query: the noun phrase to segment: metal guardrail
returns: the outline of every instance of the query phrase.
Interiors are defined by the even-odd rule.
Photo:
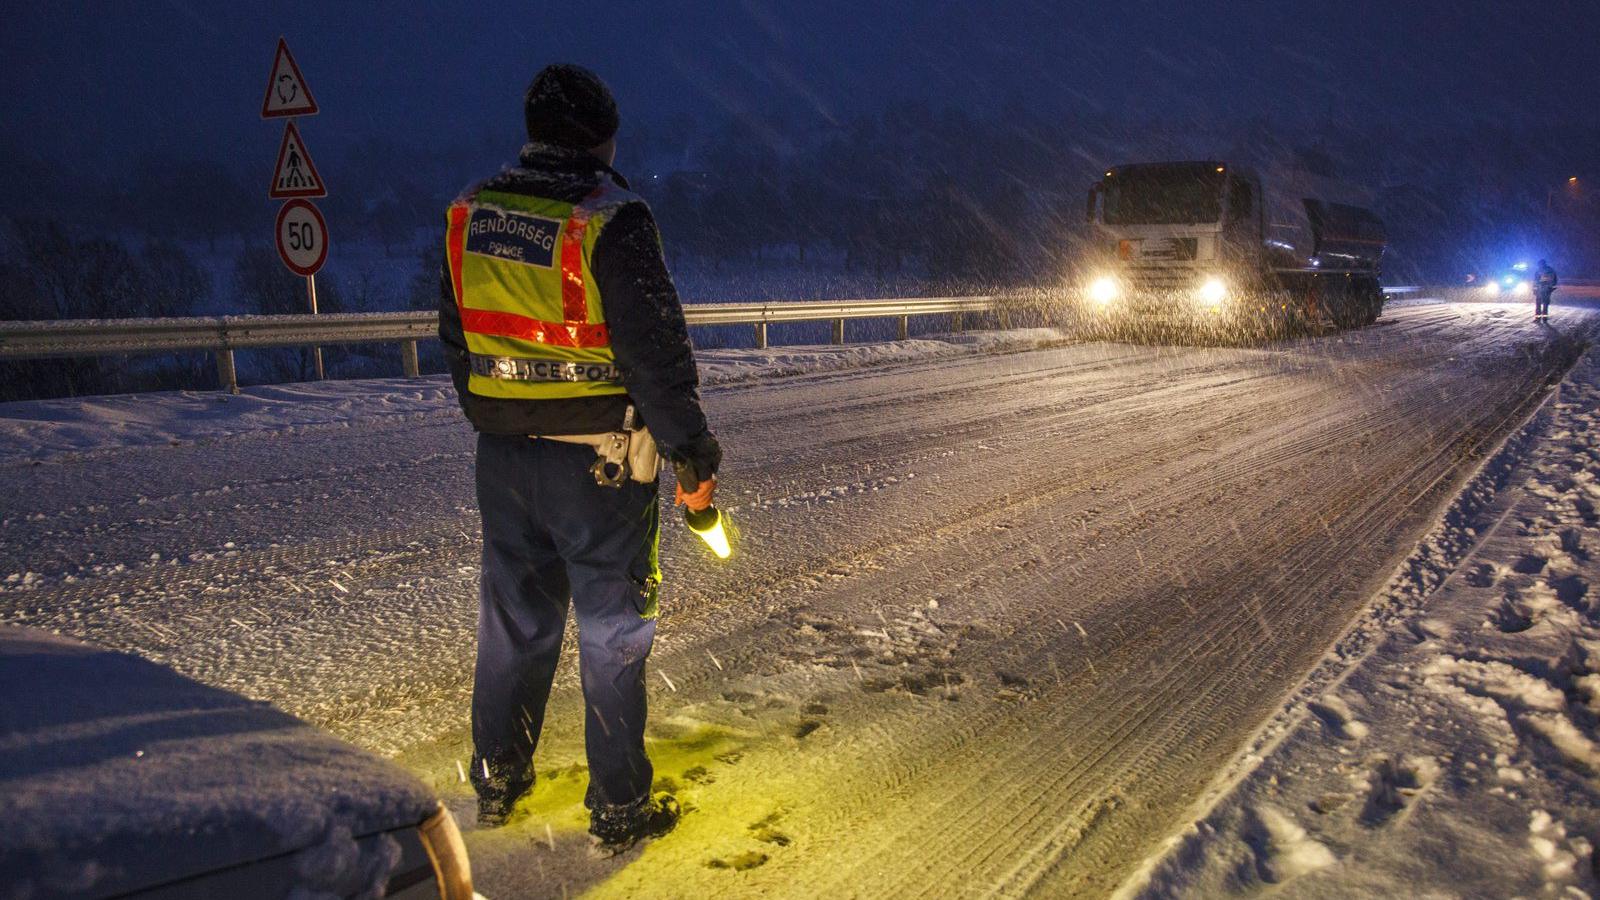
[[[237,393],[236,350],[365,343],[401,343],[403,372],[410,378],[419,375],[417,343],[437,336],[438,315],[431,311],[383,313],[0,322],[0,360],[61,358],[190,351],[215,353],[222,388]],[[683,307],[688,325],[750,325],[755,328],[756,346],[766,348],[769,324],[832,321],[832,343],[843,344],[846,319],[898,318],[898,338],[907,338],[910,316],[942,314],[955,316],[954,330],[960,331],[964,314],[994,311],[995,297],[946,297],[882,300],[693,304]]]

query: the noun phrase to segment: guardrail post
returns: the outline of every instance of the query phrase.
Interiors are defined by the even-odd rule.
[[[755,345],[756,349],[766,349],[768,346],[768,336],[767,323],[763,321],[754,324]]]
[[[909,315],[902,315],[898,317],[897,326],[897,339],[903,341],[908,339],[909,333]]]
[[[964,317],[962,312],[957,311],[952,314],[952,333],[962,333],[964,329]]]
[[[1009,309],[1002,307],[997,311],[999,326],[1001,330],[1009,330],[1011,327],[1011,319]]]
[[[238,384],[233,349],[223,349],[216,351],[215,356],[217,364],[219,380],[222,388],[230,393],[235,395],[240,393]]]
[[[418,378],[420,374],[418,354],[418,342],[414,340],[403,341],[401,346],[402,354],[402,364],[405,377],[412,378]]]
[[[835,345],[842,345],[845,341],[845,320],[842,318],[832,320],[832,343]]]

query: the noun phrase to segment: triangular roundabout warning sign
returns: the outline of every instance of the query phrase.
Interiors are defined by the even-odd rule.
[[[280,37],[265,94],[261,114],[261,118],[313,115],[318,112],[318,107],[284,39]]]
[[[276,199],[319,197],[326,196],[327,191],[305,147],[295,124],[287,121],[268,197]]]

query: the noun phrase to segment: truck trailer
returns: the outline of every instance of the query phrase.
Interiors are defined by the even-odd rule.
[[[1379,264],[1387,243],[1384,227],[1362,190],[1293,168],[1264,172],[1215,160],[1128,164],[1112,167],[1089,191],[1087,209],[1092,248],[1075,288],[1086,322],[1104,332],[1150,332],[1165,328],[1246,336],[1270,336],[1317,328],[1357,328],[1373,323],[1381,314],[1384,297],[1379,282]]]

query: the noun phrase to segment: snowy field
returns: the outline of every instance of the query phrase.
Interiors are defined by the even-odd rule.
[[[1585,624],[1594,481],[1568,463],[1592,438],[1572,416],[1594,410],[1592,357],[1548,406],[1549,391],[1600,326],[1592,301],[1576,301],[1536,328],[1523,305],[1406,303],[1366,330],[1245,349],[1061,343],[1052,332],[891,345],[708,353],[708,409],[727,447],[724,501],[741,534],[731,562],[712,561],[670,520],[664,535],[664,615],[652,672],[651,748],[660,781],[691,810],[676,833],[618,860],[594,861],[583,852],[581,700],[570,659],[560,673],[539,757],[540,785],[512,826],[467,835],[481,889],[489,897],[715,895],[897,896],[947,892],[1103,897],[1144,866],[1162,884],[1198,896],[1297,889],[1406,895],[1428,852],[1474,824],[1466,809],[1505,804],[1477,840],[1520,867],[1507,893],[1581,886],[1594,805],[1583,754],[1594,729]],[[412,768],[470,822],[463,763],[478,561],[469,433],[443,383],[423,380],[257,388],[241,398],[180,394],[1,407],[0,620],[38,625],[164,662],[195,679],[269,701]],[[1542,509],[1511,499],[1523,472]]]

